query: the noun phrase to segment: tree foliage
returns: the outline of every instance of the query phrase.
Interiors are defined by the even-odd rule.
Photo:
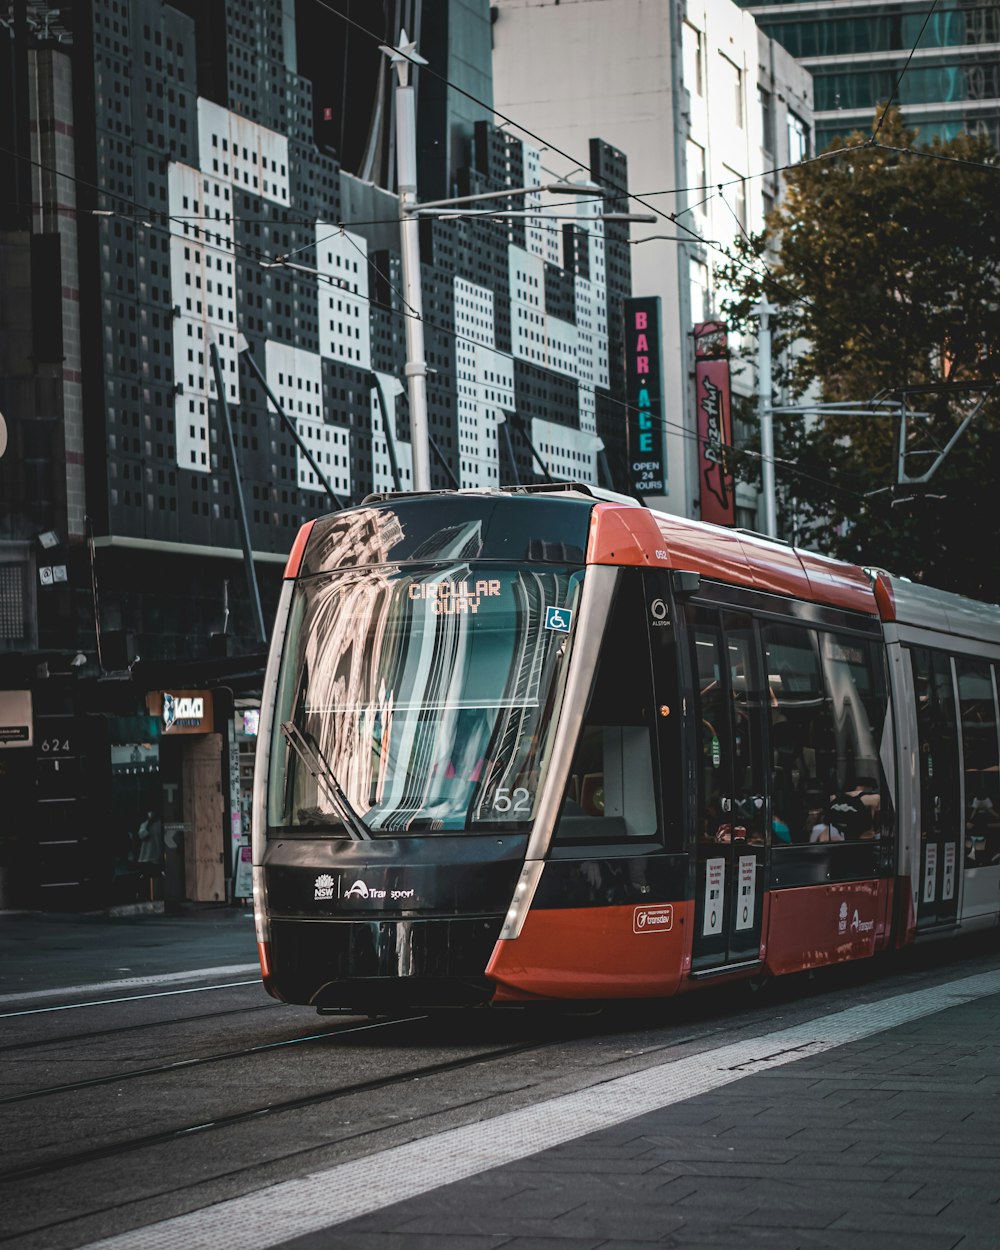
[[[879,110],[876,140],[857,133],[787,172],[785,196],[760,235],[736,244],[717,273],[732,294],[722,309],[733,329],[756,331],[756,307],[764,297],[771,306],[775,387],[785,401],[855,402],[884,416],[774,416],[779,522],[782,535],[840,556],[981,598],[1000,599],[1000,396],[983,389],[1000,378],[1000,162],[987,140],[969,135],[919,146],[896,109]],[[926,485],[897,484],[900,424],[887,401],[901,398],[920,416],[906,419],[905,476],[924,475],[974,405],[982,406]]]

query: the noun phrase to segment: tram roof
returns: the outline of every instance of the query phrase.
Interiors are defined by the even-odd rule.
[[[876,616],[878,611],[870,576],[858,566],[758,535],[645,509],[627,509],[600,502],[594,506],[587,558],[589,563],[640,564],[689,571],[714,580]]]
[[[925,629],[1000,645],[1000,606],[921,584],[881,570],[872,570],[880,589],[877,593],[882,610],[883,619],[904,626]]]

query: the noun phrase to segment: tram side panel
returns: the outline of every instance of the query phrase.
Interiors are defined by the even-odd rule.
[[[900,927],[901,940],[945,935],[958,929],[990,927],[1000,922],[1000,703],[997,696],[1000,671],[1000,607],[877,573],[875,587],[892,664],[894,697],[901,726],[899,737],[901,842],[898,868],[901,884],[908,883],[909,916]]]
[[[683,832],[685,825],[681,754],[684,715],[678,692],[676,647],[667,572],[624,568],[617,572],[618,588],[576,740],[566,762],[553,768],[553,783],[562,789],[556,824],[544,847],[544,867],[517,940],[499,940],[486,971],[498,986],[494,1002],[523,1001],[534,998],[589,999],[666,996],[676,992],[690,957],[692,912]]]

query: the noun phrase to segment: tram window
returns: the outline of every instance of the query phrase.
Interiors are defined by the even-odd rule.
[[[765,625],[763,634],[769,695],[769,714],[772,760],[772,796],[776,846],[874,840],[888,822],[888,793],[881,761],[881,745],[888,728],[888,708],[882,651],[872,640],[782,625]]]
[[[600,841],[607,842],[654,836],[657,831],[651,732],[653,695],[648,644],[640,578],[626,569],[605,637],[592,694],[574,756],[555,838],[560,843]]]
[[[839,832],[845,841],[874,840],[889,823],[889,798],[881,761],[881,743],[889,732],[887,687],[883,648],[872,641],[829,633],[820,634],[823,672],[833,718],[836,757],[834,786],[831,791],[830,817],[831,829]]]
[[[831,839],[828,806],[836,775],[834,723],[831,706],[824,688],[818,635],[811,629],[781,625],[764,625],[763,636],[768,694],[772,766],[772,817],[776,834],[773,845],[827,841]]]
[[[937,838],[956,827],[959,820],[959,778],[955,696],[950,658],[945,652],[919,647],[910,649],[916,704],[920,778],[920,828],[922,842]]]
[[[998,723],[991,666],[987,662],[963,657],[957,659],[957,667],[964,763],[965,801],[965,864],[976,867],[1000,863],[1000,756],[998,752]]]

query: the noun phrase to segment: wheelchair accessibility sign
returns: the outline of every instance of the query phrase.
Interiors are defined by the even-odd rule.
[[[569,633],[573,613],[572,609],[553,607],[546,607],[545,628],[559,632]]]

